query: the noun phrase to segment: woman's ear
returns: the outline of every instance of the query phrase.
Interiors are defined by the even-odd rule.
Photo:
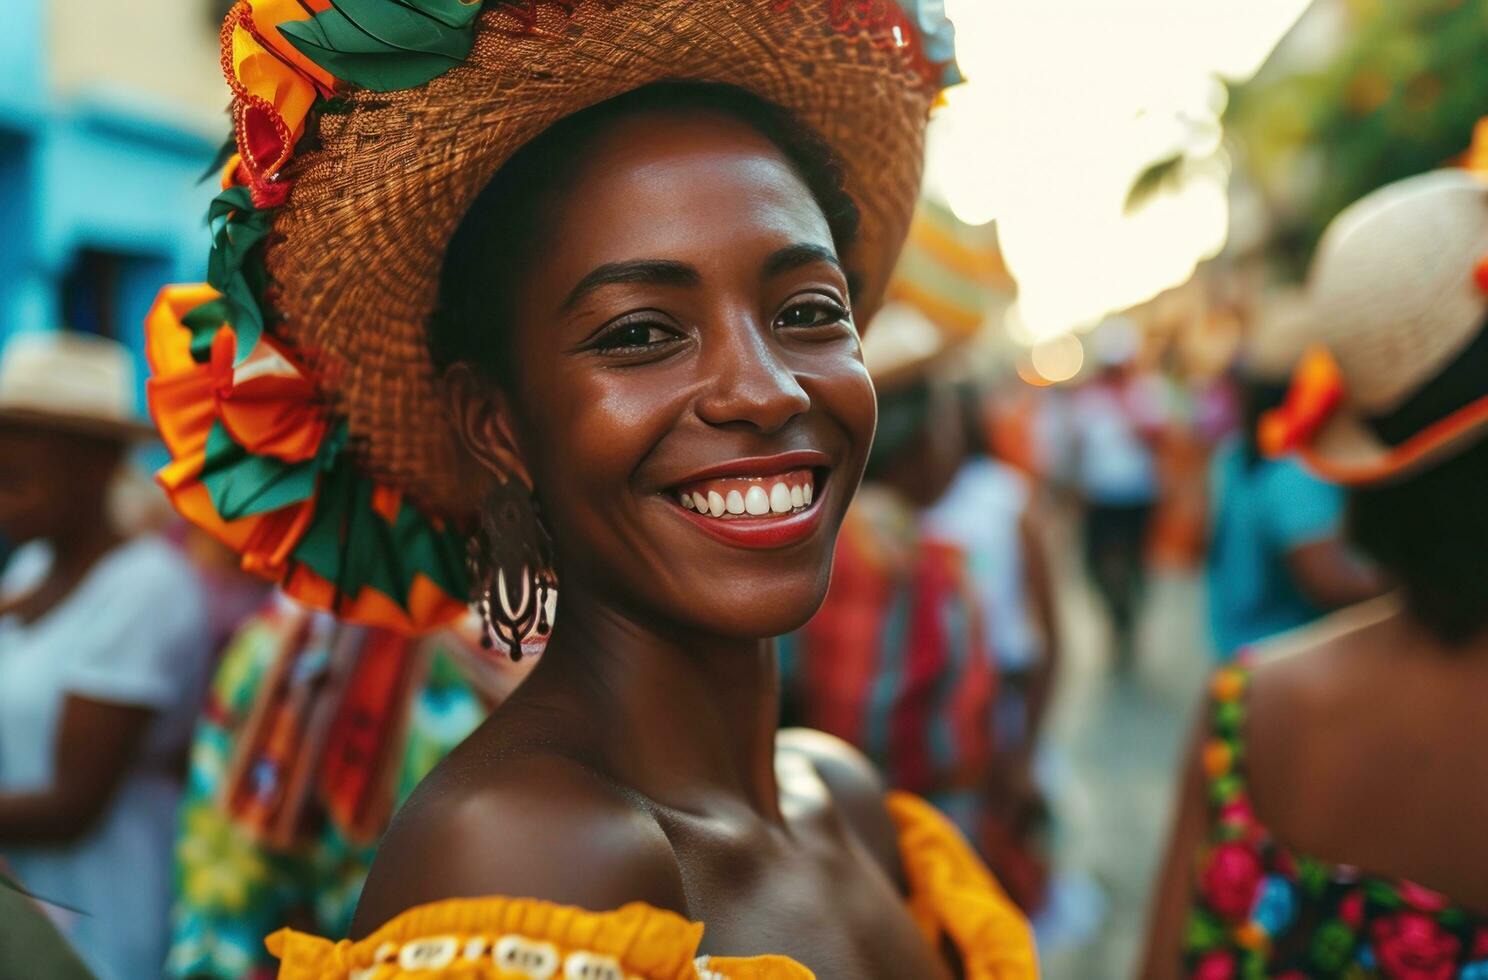
[[[480,378],[469,364],[457,363],[447,369],[443,376],[447,407],[459,438],[466,449],[482,468],[504,484],[515,478],[531,490],[533,482],[515,433],[509,399],[504,391]]]

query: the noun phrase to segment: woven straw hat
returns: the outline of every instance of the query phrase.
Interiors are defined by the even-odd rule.
[[[127,348],[113,340],[97,336],[60,331],[23,333],[11,338],[0,357],[0,422],[60,430],[109,439],[130,440],[153,436],[153,428],[138,420],[134,408],[136,377],[133,361]]]
[[[854,306],[862,323],[879,307],[918,198],[927,114],[944,86],[956,80],[950,25],[939,0],[267,0],[238,0],[223,25],[223,69],[233,93],[235,137],[209,217],[213,241],[207,284],[164,288],[147,321],[150,409],[173,460],[157,477],[176,508],[242,555],[244,568],[280,582],[290,595],[354,621],[408,631],[431,629],[463,615],[469,592],[464,533],[477,511],[482,481],[458,444],[440,399],[425,336],[447,245],[473,199],[516,151],[563,117],[656,82],[731,84],[791,112],[834,150],[861,218],[858,240],[842,258],[861,285]]]
[[[1269,296],[1264,300],[1250,324],[1240,350],[1241,369],[1245,377],[1253,381],[1285,383],[1305,353],[1311,338],[1309,331],[1309,313],[1305,296],[1299,291],[1283,291]]]
[[[734,84],[789,109],[827,140],[845,166],[848,192],[863,213],[859,241],[846,261],[861,278],[863,323],[878,304],[908,226],[920,184],[923,128],[939,86],[927,82],[905,50],[883,50],[834,19],[835,0],[708,0],[634,0],[613,4],[589,1],[567,13],[550,3],[540,32],[524,32],[514,15],[498,7],[485,15],[466,63],[418,89],[391,93],[351,91],[344,111],[320,118],[319,150],[301,155],[288,171],[294,189],[272,228],[277,238],[265,257],[285,331],[298,345],[322,353],[322,366],[370,472],[406,489],[435,512],[456,516],[471,510],[470,480],[434,390],[435,377],[425,346],[425,322],[434,306],[444,246],[477,193],[511,155],[554,122],[590,105],[664,79]]]
[[[1488,420],[1488,371],[1464,376],[1462,358],[1481,339],[1488,314],[1488,181],[1466,170],[1443,170],[1397,182],[1360,200],[1336,219],[1322,241],[1309,278],[1308,334],[1328,352],[1337,368],[1332,383],[1316,359],[1300,368],[1292,402],[1314,402],[1316,423],[1296,444],[1305,462],[1327,479],[1344,484],[1363,484],[1398,479],[1462,448],[1484,435]],[[1450,403],[1423,410],[1422,398],[1442,397],[1444,386],[1457,390]],[[1416,420],[1401,431],[1400,412]],[[1300,397],[1309,385],[1318,393],[1310,398]]]

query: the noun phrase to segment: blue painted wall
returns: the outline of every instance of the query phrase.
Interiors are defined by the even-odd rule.
[[[208,240],[202,219],[216,183],[198,180],[217,148],[211,137],[181,128],[172,121],[170,108],[122,93],[62,100],[45,89],[43,0],[0,0],[0,345],[15,332],[87,326],[65,323],[64,308],[80,306],[80,290],[65,298],[66,287],[86,254],[107,255],[110,269],[105,297],[82,296],[83,311],[94,308],[97,298],[111,311],[116,336],[136,350],[143,403],[142,320],[158,287],[166,282],[198,280],[204,277]]]

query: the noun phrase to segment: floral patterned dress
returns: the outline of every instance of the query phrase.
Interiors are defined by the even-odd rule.
[[[1185,940],[1186,975],[1194,980],[1248,980],[1252,978],[1320,978],[1414,980],[1488,980],[1488,917],[1454,906],[1445,896],[1406,881],[1376,877],[1291,853],[1276,842],[1254,816],[1244,773],[1244,726],[1250,669],[1244,658],[1216,673],[1212,682],[1212,730],[1202,752],[1210,803],[1210,831],[1199,855],[1194,899]]]
[[[332,636],[332,619],[282,600],[247,622],[225,651],[194,739],[186,793],[181,808],[176,860],[177,894],[171,917],[171,947],[166,971],[167,977],[220,980],[268,980],[278,969],[264,945],[265,935],[288,924],[343,936],[348,929],[390,805],[404,800],[427,772],[483,720],[493,701],[492,692],[472,682],[462,643],[447,632],[419,643],[421,668],[407,688],[386,765],[374,767],[388,797],[369,820],[361,820],[312,797],[288,840],[275,841],[257,799],[232,802],[233,771],[260,716],[274,705],[270,688],[288,660],[303,678],[325,661],[325,644],[316,642],[317,629]],[[374,648],[387,637],[375,630],[336,632],[343,653],[386,660],[390,651]],[[274,766],[293,767],[299,752],[277,752],[272,742],[253,757],[250,786],[269,784]],[[313,765],[318,774],[330,770],[323,753]],[[296,751],[308,740],[291,739]],[[284,700],[296,703],[294,686]]]

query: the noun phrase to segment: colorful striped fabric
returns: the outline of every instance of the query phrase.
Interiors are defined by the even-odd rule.
[[[838,546],[832,584],[822,610],[800,633],[783,641],[788,689],[801,717],[792,720],[836,735],[859,747],[878,765],[894,788],[922,795],[946,809],[972,839],[978,836],[976,799],[987,780],[993,752],[993,705],[996,692],[996,669],[967,570],[965,553],[955,545],[925,536],[914,513],[887,491],[868,485],[848,515]]]

